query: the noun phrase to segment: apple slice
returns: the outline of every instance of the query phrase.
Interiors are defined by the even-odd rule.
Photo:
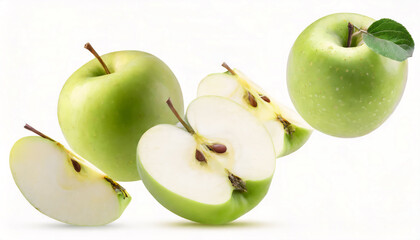
[[[231,69],[225,62],[221,65],[228,70],[227,72],[210,74],[200,82],[197,92],[198,96],[213,95],[227,97],[242,105],[263,122],[271,136],[273,141],[277,157],[285,156],[299,149],[308,139],[312,132],[312,128],[296,113],[289,108],[277,102],[262,89],[250,80],[242,73],[236,69]]]
[[[206,96],[195,99],[189,106],[185,115],[189,124],[183,121],[169,100],[166,101],[185,129],[173,125],[163,124],[150,128],[140,139],[137,151],[139,172],[145,186],[162,205],[179,216],[201,223],[212,224],[221,224],[229,222],[241,216],[257,205],[267,193],[275,167],[275,154],[273,144],[269,134],[261,122],[243,107],[231,100],[217,96]]]
[[[77,225],[103,225],[111,222],[119,218],[131,199],[125,189],[108,177],[92,167],[87,162],[65,148],[59,143],[26,124],[25,128],[41,136],[30,136],[22,138],[15,143],[10,154],[10,166],[13,177],[18,187],[26,199],[38,210],[44,214],[52,218],[65,223]]]

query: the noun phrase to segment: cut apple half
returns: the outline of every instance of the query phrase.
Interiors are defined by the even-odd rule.
[[[108,177],[93,167],[87,162],[65,148],[59,143],[26,124],[25,128],[36,133],[41,136],[30,136],[22,138],[15,143],[10,154],[10,166],[13,177],[18,187],[26,199],[38,210],[49,217],[68,224],[89,226],[96,225],[103,225],[118,219],[131,200],[131,198],[125,189]]]
[[[244,214],[257,205],[264,197],[269,187],[275,166],[275,154],[273,144],[269,135],[262,123],[244,108],[238,104],[226,98],[215,96],[206,96],[195,99],[189,106],[186,113],[187,123],[182,120],[176,112],[169,99],[168,104],[182,124],[184,128],[166,124],[158,125],[148,130],[140,139],[137,151],[140,175],[146,187],[159,202],[168,209],[182,217],[198,222],[210,224],[221,224],[229,222]]]
[[[308,139],[312,133],[312,129],[296,112],[274,100],[271,96],[245,76],[243,73],[236,69],[231,69],[225,62],[221,65],[228,70],[227,72],[210,74],[200,82],[197,92],[198,96],[213,95],[226,97],[242,105],[255,116],[262,121],[270,134],[273,141],[277,157],[285,156],[299,149]]]

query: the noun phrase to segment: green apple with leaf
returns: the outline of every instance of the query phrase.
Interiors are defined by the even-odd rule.
[[[148,53],[140,51],[118,51],[99,56],[89,43],[84,46],[94,54],[96,58],[87,63],[75,72],[66,82],[60,94],[58,105],[58,117],[61,129],[66,139],[73,150],[110,176],[119,181],[132,181],[140,179],[136,164],[136,149],[138,141],[144,132],[155,125],[164,123],[175,124],[177,120],[165,104],[166,99],[170,97],[176,101],[175,107],[178,111],[183,112],[183,100],[180,86],[175,76],[166,64],[156,57]]]
[[[22,138],[15,143],[10,153],[10,168],[16,184],[26,199],[39,211],[52,218],[62,222],[75,225],[92,226],[107,224],[119,218],[131,200],[130,196],[124,188],[107,176],[98,170],[85,160],[68,150],[62,145],[29,125],[24,127],[40,136],[30,136]]]
[[[182,217],[198,222],[208,224],[223,224],[234,220],[255,207],[265,196],[269,188],[274,171],[276,161],[274,147],[270,136],[263,124],[245,108],[235,102],[221,96],[202,96],[194,100],[189,106],[186,113],[186,122],[181,118],[173,106],[171,100],[166,101],[168,105],[177,117],[184,128],[173,125],[163,124],[153,127],[143,134],[138,144],[138,166],[142,181],[151,194],[167,209]]]
[[[312,127],[327,134],[340,137],[355,137],[367,134],[380,126],[391,114],[401,99],[405,87],[407,76],[407,58],[413,55],[414,42],[407,30],[401,24],[389,19],[381,19],[377,21],[362,15],[350,13],[339,13],[330,15],[322,18],[313,23],[302,32],[295,42],[290,52],[287,69],[287,80],[289,92],[293,103],[300,114]]]

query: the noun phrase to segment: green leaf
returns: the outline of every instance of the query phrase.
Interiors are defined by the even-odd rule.
[[[395,21],[390,19],[385,18],[374,22],[370,26],[367,31],[362,31],[363,39],[367,46],[377,53],[386,57],[399,61],[403,61],[412,56],[414,49],[414,42],[411,36],[404,26],[399,23]]]

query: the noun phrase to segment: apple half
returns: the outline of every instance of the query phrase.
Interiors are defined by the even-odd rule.
[[[277,102],[262,89],[245,76],[243,73],[236,69],[231,69],[225,62],[221,65],[228,70],[227,72],[210,74],[200,82],[197,92],[198,96],[213,95],[221,96],[229,98],[243,106],[264,123],[264,124],[271,136],[273,141],[277,157],[285,156],[299,149],[309,138],[313,130],[299,115],[289,108]]]
[[[156,199],[165,207],[176,214],[190,220],[207,224],[223,224],[234,220],[255,207],[265,196],[269,188],[275,167],[275,153],[271,138],[263,124],[248,111],[237,103],[226,98],[215,96],[204,96],[196,99],[190,104],[185,115],[188,123],[181,119],[169,99],[167,103],[185,128],[180,128],[173,125],[163,124],[150,128],[140,139],[137,151],[139,172],[145,186]]]
[[[26,124],[25,128],[36,133],[41,136],[30,136],[22,138],[15,143],[10,154],[10,167],[15,182],[26,199],[38,210],[49,217],[68,224],[89,226],[96,225],[103,225],[118,219],[129,203],[131,198],[125,189],[108,177],[92,167],[87,162],[65,148],[59,143]]]

